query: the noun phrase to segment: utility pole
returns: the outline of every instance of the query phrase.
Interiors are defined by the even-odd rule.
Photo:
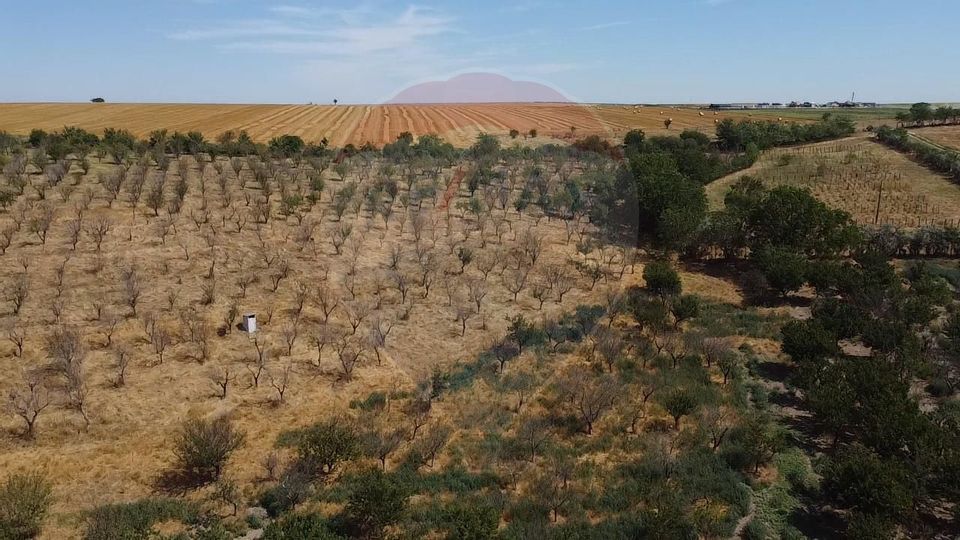
[[[883,187],[883,178],[881,178],[878,188],[877,202],[876,204],[875,217],[874,224],[877,225],[878,223],[881,204],[882,193]]]

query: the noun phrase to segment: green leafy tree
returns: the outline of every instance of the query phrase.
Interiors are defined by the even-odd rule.
[[[696,411],[699,404],[692,394],[687,389],[677,389],[665,395],[661,403],[664,408],[674,419],[674,429],[679,429],[682,417],[689,415]]]
[[[911,487],[912,481],[910,472],[894,461],[884,459],[863,445],[854,444],[842,449],[835,458],[829,461],[822,487],[827,495],[845,507],[870,514],[895,519],[912,514],[914,499]]]
[[[920,125],[923,125],[934,118],[934,110],[931,104],[924,102],[920,102],[918,103],[914,103],[910,108],[910,116],[912,121]]]
[[[544,331],[531,322],[528,322],[523,315],[516,315],[515,317],[508,319],[510,323],[507,333],[507,338],[518,346],[518,354],[522,353],[524,347],[536,345],[544,342],[546,338]]]
[[[630,159],[630,169],[636,185],[635,190],[638,208],[636,229],[638,243],[642,237],[650,237],[657,245],[666,249],[681,250],[687,247],[692,241],[706,215],[706,195],[702,185],[686,178],[678,169],[676,161],[671,155],[660,152],[634,154]]]
[[[674,318],[674,323],[677,328],[685,321],[698,316],[700,311],[700,298],[695,295],[682,295],[674,300],[670,306],[670,310]]]
[[[282,157],[290,157],[302,153],[305,147],[305,143],[299,136],[291,135],[281,135],[270,140],[268,147],[272,154]]]
[[[349,420],[341,418],[333,418],[302,429],[283,433],[278,439],[277,444],[282,447],[293,447],[297,453],[297,467],[310,476],[326,476],[334,472],[340,463],[358,457],[360,450],[360,438],[356,429]]]
[[[676,296],[680,294],[682,290],[681,281],[679,275],[669,262],[665,261],[653,261],[645,266],[643,272],[643,277],[648,291],[664,299]]]
[[[785,296],[790,292],[799,289],[805,282],[806,258],[787,248],[770,246],[765,246],[753,253],[753,259],[769,285],[779,292],[781,296]]]

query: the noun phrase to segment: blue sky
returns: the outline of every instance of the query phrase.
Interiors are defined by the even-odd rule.
[[[0,43],[4,51],[0,101],[83,101],[98,95],[111,101],[283,103],[328,102],[337,97],[343,103],[377,103],[415,82],[447,78],[461,72],[485,71],[545,83],[575,100],[595,102],[651,102],[683,103],[846,99],[855,90],[859,100],[887,102],[960,100],[960,32],[956,32],[960,3],[956,0],[605,0],[558,2],[531,0],[469,2],[339,2],[244,0],[104,0],[93,2],[38,0],[0,0]]]

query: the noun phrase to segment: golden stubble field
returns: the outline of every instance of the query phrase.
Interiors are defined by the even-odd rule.
[[[917,135],[936,144],[954,149],[960,151],[960,125],[954,126],[938,126],[915,129],[911,129],[910,133]]]
[[[879,223],[909,228],[927,225],[957,225],[960,219],[960,187],[896,151],[872,140],[866,135],[859,135],[847,139],[766,151],[753,167],[717,180],[706,187],[711,209],[722,208],[725,192],[743,175],[752,175],[762,179],[768,186],[787,185],[809,188],[815,196],[829,205],[849,212],[859,224],[874,224],[877,213],[877,200],[880,196]]]
[[[545,142],[555,139],[572,139],[594,134],[619,140],[631,129],[640,128],[651,134],[670,133],[692,128],[712,135],[716,121],[725,118],[746,119],[749,113],[700,111],[696,109],[661,106],[638,107],[622,105],[552,104],[373,105],[276,105],[26,103],[22,104],[0,104],[0,130],[25,135],[35,128],[53,131],[70,125],[98,132],[108,127],[127,129],[141,139],[157,128],[172,131],[199,131],[211,139],[228,130],[246,130],[255,141],[264,142],[283,133],[297,135],[309,142],[316,142],[326,137],[332,146],[359,145],[369,142],[379,145],[394,141],[399,134],[406,131],[415,135],[438,134],[456,146],[469,146],[480,132],[505,137],[513,128],[526,135],[532,129],[538,130],[535,142]],[[663,123],[669,117],[673,122],[668,130]]]
[[[97,162],[85,176],[75,164],[58,186],[38,190],[46,180],[30,164],[28,184],[15,203],[0,214],[0,229],[12,240],[0,259],[4,301],[0,317],[0,367],[6,375],[0,382],[5,408],[0,421],[0,475],[19,470],[44,469],[54,484],[55,505],[44,535],[50,538],[71,536],[83,525],[83,511],[106,503],[135,500],[155,492],[157,475],[170,466],[175,429],[190,415],[230,415],[247,435],[247,443],[233,458],[227,472],[251,499],[262,485],[263,464],[280,432],[347,412],[351,400],[364,398],[372,391],[409,391],[436,368],[471,359],[505,334],[509,316],[519,314],[536,321],[571,311],[579,303],[600,303],[623,283],[637,283],[642,265],[628,269],[629,251],[608,247],[578,254],[577,242],[590,236],[589,225],[501,207],[492,193],[480,197],[491,210],[477,215],[456,206],[467,197],[463,186],[448,208],[441,208],[443,196],[423,200],[418,211],[400,192],[388,221],[353,202],[337,220],[332,195],[352,182],[362,189],[382,173],[376,161],[355,162],[345,181],[325,171],[326,186],[318,203],[284,219],[280,210],[280,192],[306,194],[305,165],[279,164],[272,169],[269,219],[257,218],[265,193],[245,161],[238,176],[224,159],[216,167],[206,159],[203,174],[193,157],[184,156],[161,171],[152,163],[144,168],[144,193],[133,206],[134,164],[113,203],[107,187],[120,167]],[[46,406],[38,416],[33,440],[23,437],[25,424],[8,405],[8,394],[27,390],[26,381],[39,381]],[[684,275],[691,293],[731,295],[729,284],[704,276]],[[256,341],[235,326],[245,312],[256,312],[260,326]],[[167,212],[182,173],[188,187],[180,213]],[[573,268],[572,260],[596,265],[606,275],[597,282]],[[349,377],[338,353],[364,349]],[[148,208],[152,186],[164,186],[157,216]],[[52,336],[77,335],[74,347],[55,348]],[[446,167],[437,178],[440,195],[457,171]],[[117,384],[119,350],[129,358],[122,386]],[[460,272],[459,248],[471,250],[474,259]],[[508,174],[504,187],[515,197],[519,175]],[[256,383],[258,344],[265,352],[264,368]],[[324,325],[324,302],[340,301]],[[63,367],[61,350],[67,349],[76,374]],[[17,314],[14,299],[24,286],[28,290]],[[523,274],[526,280],[515,301],[511,290]],[[390,331],[377,348],[374,329]],[[96,230],[110,226],[98,250]],[[229,334],[224,320],[235,303]],[[326,343],[318,362],[317,338]],[[228,381],[225,398],[217,382]]]

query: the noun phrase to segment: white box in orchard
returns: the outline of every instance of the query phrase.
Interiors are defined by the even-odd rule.
[[[248,313],[243,316],[243,328],[246,332],[251,334],[255,332],[257,328],[257,324],[256,315],[252,313]]]

